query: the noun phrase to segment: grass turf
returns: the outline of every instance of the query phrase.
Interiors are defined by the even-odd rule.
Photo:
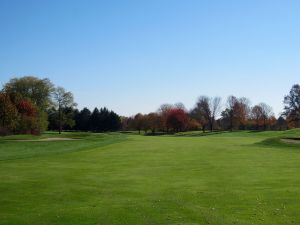
[[[300,137],[299,129],[285,132],[227,132],[210,135],[204,135],[199,132],[182,133],[171,136],[145,136],[125,134],[111,134],[65,133],[60,137],[81,138],[75,141],[41,142],[16,142],[15,139],[45,138],[59,136],[52,133],[47,133],[41,137],[15,136],[0,138],[0,224],[33,225],[79,224],[120,225],[188,225],[205,224],[228,225],[272,224],[281,225],[298,224],[300,220],[300,144],[282,143],[281,138]]]

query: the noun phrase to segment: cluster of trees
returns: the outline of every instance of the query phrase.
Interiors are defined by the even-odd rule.
[[[0,92],[0,116],[1,120],[0,131],[1,134],[18,133],[28,133],[37,134],[41,132],[47,128],[47,115],[46,111],[51,103],[51,93],[56,91],[53,85],[48,79],[38,79],[34,77],[26,77],[19,79],[15,78],[6,83]]]
[[[269,129],[280,130],[297,127],[300,127],[300,86],[297,84],[293,86],[288,95],[284,96],[284,111],[279,118],[275,118],[274,114],[271,107],[264,103],[252,106],[247,98],[240,98],[233,96],[229,96],[224,107],[220,98],[203,96],[199,97],[195,105],[191,110],[187,110],[182,103],[174,104],[164,104],[155,112],[144,114],[139,113],[132,117],[121,117],[116,113],[105,108],[95,108],[92,112],[86,108],[80,110],[76,109],[76,104],[72,93],[67,91],[61,87],[56,87],[51,83],[49,79],[40,79],[35,77],[27,76],[25,77],[12,79],[4,85],[0,93],[0,134],[23,133],[39,134],[47,129],[60,131],[65,130],[71,130],[101,132],[122,130],[135,130],[154,133],[157,132],[176,132],[190,130],[211,130],[242,130],[246,129],[259,130],[265,130]]]
[[[194,119],[189,116],[183,104],[179,103],[174,105],[168,104],[162,104],[158,111],[143,115],[143,114],[139,113],[132,117],[122,117],[122,130],[137,130],[139,133],[143,130],[146,134],[149,130],[153,133],[158,131],[163,132],[176,132],[188,130],[195,130],[199,128],[199,123]]]
[[[188,111],[182,103],[173,105],[169,104],[164,104],[155,112],[144,115],[140,113],[132,117],[122,117],[122,130],[135,130],[154,133],[158,131],[165,132],[174,132],[190,130],[203,130],[204,133],[207,130],[213,131],[214,130],[256,130],[284,130],[290,128],[300,127],[300,85],[294,85],[288,95],[284,99],[285,106],[284,111],[280,117],[276,118],[270,106],[264,103],[251,106],[250,101],[244,97],[240,98],[233,96],[228,96],[224,109],[222,111],[222,103],[221,98],[217,97],[212,98],[205,96],[201,96],[196,103],[194,108]]]
[[[114,131],[120,129],[121,123],[120,117],[115,113],[105,108],[97,109],[96,107],[92,113],[86,108],[80,111],[75,108],[76,104],[72,93],[67,91],[62,87],[55,87],[49,79],[40,79],[36,77],[26,76],[25,77],[12,79],[4,85],[0,92],[0,134],[4,135],[9,134],[39,134],[47,129],[54,130],[58,130],[60,134],[63,129],[73,130],[94,131]]]
[[[100,109],[96,108],[91,112],[87,107],[79,111],[78,109],[74,109],[70,107],[65,107],[67,108],[63,108],[63,115],[65,118],[62,128],[60,125],[58,117],[59,115],[58,110],[54,108],[48,109],[49,122],[48,126],[50,130],[58,130],[81,131],[87,131],[100,132],[115,131],[120,130],[121,126],[121,119],[119,115],[114,112],[109,110],[105,107]]]

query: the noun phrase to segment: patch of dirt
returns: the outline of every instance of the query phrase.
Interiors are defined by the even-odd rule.
[[[283,141],[287,143],[293,143],[300,144],[300,139],[284,138],[286,139],[280,139]]]
[[[14,141],[21,142],[36,142],[51,141],[72,141],[79,140],[81,139],[67,138],[63,138],[58,137],[54,138],[45,138],[41,139],[29,140],[16,140]]]

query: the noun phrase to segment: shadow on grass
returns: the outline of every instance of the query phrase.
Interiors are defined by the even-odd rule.
[[[229,132],[231,131],[215,131],[211,132],[201,132],[185,133],[177,133],[173,136],[180,137],[201,137],[206,136],[219,135],[228,133],[232,133],[235,131]]]
[[[143,135],[148,136],[161,136],[178,137],[201,137],[215,135],[219,135],[227,133],[233,133],[236,131],[229,132],[231,131],[217,131],[209,132],[196,131],[192,132],[181,132],[177,133],[173,132],[165,132],[147,133]]]

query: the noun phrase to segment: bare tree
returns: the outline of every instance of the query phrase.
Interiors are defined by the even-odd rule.
[[[205,128],[209,125],[210,130],[213,131],[215,121],[220,112],[221,104],[221,98],[218,97],[210,98],[206,96],[200,96],[197,101],[196,105],[193,110],[192,108],[191,114],[202,126],[203,132],[205,132]]]
[[[262,111],[262,115],[264,130],[266,130],[268,121],[273,115],[274,117],[274,114],[271,106],[268,105],[264,103],[260,103],[259,106],[260,106]]]
[[[174,104],[173,108],[181,109],[185,111],[187,111],[183,103],[179,102]]]
[[[72,93],[71,92],[67,92],[63,87],[56,87],[53,94],[54,99],[56,102],[58,109],[58,114],[59,130],[59,134],[61,134],[62,128],[65,123],[73,122],[65,115],[64,110],[64,109],[69,108],[76,106],[76,103],[74,103],[74,98]]]
[[[235,96],[229,96],[227,100],[227,107],[225,111],[223,113],[223,117],[227,117],[229,121],[229,127],[232,132],[234,126],[236,113],[237,108],[238,100]]]
[[[213,131],[214,124],[217,116],[219,115],[221,108],[221,98],[219,97],[215,97],[212,99],[210,99],[210,107],[211,111],[210,122],[210,130]]]
[[[251,116],[255,123],[256,129],[257,130],[258,130],[260,125],[260,121],[262,120],[262,110],[261,106],[257,105],[256,105],[252,108],[251,112]]]
[[[255,122],[256,128],[258,130],[260,125],[263,125],[264,130],[266,130],[269,121],[273,116],[274,118],[274,114],[271,107],[268,105],[264,103],[260,103],[260,104],[254,106],[251,111],[252,117],[252,118]]]

